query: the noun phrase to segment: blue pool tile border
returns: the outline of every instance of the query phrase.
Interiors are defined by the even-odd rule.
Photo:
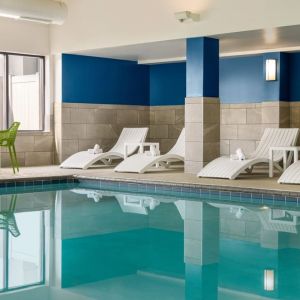
[[[36,178],[30,178],[6,180],[0,180],[0,194],[7,194],[24,192],[24,193],[28,192],[47,191],[51,191],[57,189],[66,189],[71,188],[78,185],[78,180],[72,176],[66,177],[58,177]]]
[[[163,184],[152,182],[135,182],[127,180],[119,181],[121,180],[99,179],[93,179],[77,177],[79,182],[79,186],[85,188],[108,190],[121,192],[144,193],[173,197],[180,197],[209,201],[217,201],[235,203],[240,205],[241,203],[265,206],[285,206],[300,207],[300,193],[282,192],[268,190],[266,191],[257,190],[253,191],[246,191],[232,190],[229,188],[210,186],[191,185],[185,184],[181,185],[177,184]]]
[[[132,180],[92,178],[77,176],[54,176],[56,177],[34,178],[23,178],[0,181],[0,194],[4,194],[18,192],[25,192],[46,191],[58,189],[67,189],[79,186],[84,188],[109,190],[113,191],[152,194],[171,197],[181,197],[199,200],[228,202],[241,204],[242,203],[257,205],[272,205],[300,207],[300,192],[295,192],[264,190],[255,190],[247,189],[241,192],[241,188],[225,187],[204,185],[167,183],[160,183],[152,181],[144,181]]]

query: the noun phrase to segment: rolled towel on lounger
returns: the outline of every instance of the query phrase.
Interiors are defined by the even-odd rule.
[[[93,154],[98,154],[103,153],[103,151],[98,144],[96,144],[93,149],[88,149],[88,153]]]
[[[239,160],[245,160],[246,158],[246,157],[242,149],[240,148],[239,147],[236,151],[236,154]]]
[[[233,160],[239,160],[241,161],[246,159],[245,155],[242,149],[240,148],[237,149],[235,154],[230,155],[230,159]]]

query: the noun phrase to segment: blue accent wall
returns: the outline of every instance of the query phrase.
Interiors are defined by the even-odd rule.
[[[167,64],[159,64],[150,66],[150,106],[165,105],[184,105],[185,101],[186,93],[186,63],[171,63]]]
[[[186,72],[188,63],[174,63],[153,65],[149,66],[139,65],[136,62],[66,54],[62,55],[62,93],[64,102],[137,105],[184,105],[186,93],[190,96],[198,96],[202,93],[199,89],[203,90],[203,86],[199,82],[203,73],[194,74],[200,66],[201,60],[189,66],[188,77]],[[280,100],[291,101],[300,101],[300,53],[270,53],[261,55],[221,58],[219,64],[220,68],[219,79],[219,96],[222,103],[252,103],[266,101],[276,101]],[[278,82],[265,82],[264,66],[266,57],[274,57],[279,60],[278,69]],[[211,87],[211,90],[204,96],[217,96],[212,91],[216,91],[215,87]],[[196,43],[199,49],[192,49],[198,53],[203,47]],[[196,39],[189,39],[189,43],[194,43]],[[191,90],[187,92],[189,83]]]
[[[108,59],[96,57],[62,54],[62,94],[63,102],[84,103],[115,104],[138,105],[148,105],[149,101],[149,67],[144,65],[139,65],[135,62],[122,60]]]
[[[254,56],[226,58],[221,58],[220,61],[220,99],[222,103],[250,103],[261,102],[264,98],[264,89],[263,66],[263,58],[260,54],[259,56]]]
[[[186,57],[187,55],[186,69],[187,67],[186,78],[187,83],[186,92],[187,97],[219,97],[219,41],[215,39],[203,37],[201,38],[191,38],[187,39],[187,50]]]
[[[289,75],[290,73],[289,80],[290,81],[289,88],[289,95],[290,101],[300,101],[300,53],[290,53],[289,56]]]
[[[300,61],[298,62],[295,54],[295,67],[291,63],[291,56],[294,54],[282,53],[267,53],[263,55],[241,56],[242,57],[222,58],[220,61],[220,98],[223,103],[251,103],[266,101],[280,101],[278,100],[288,101],[293,97],[292,92],[294,95],[295,99],[300,99],[300,88],[299,91],[299,96],[296,95],[298,90],[297,85],[293,77],[299,79],[300,75],[300,71],[299,67]],[[277,61],[277,81],[265,81],[265,60],[269,58],[276,59]],[[291,74],[291,69],[294,74]]]

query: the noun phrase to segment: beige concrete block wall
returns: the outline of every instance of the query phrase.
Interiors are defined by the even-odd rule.
[[[15,143],[18,161],[20,166],[24,166],[28,167],[33,166],[52,165],[54,161],[54,141],[53,130],[50,132],[28,132],[22,131],[18,133]],[[7,148],[1,147],[1,167],[7,167],[11,166],[9,154]]]
[[[79,151],[85,150],[92,147],[97,143],[105,150],[109,149],[113,146],[124,127],[149,127],[148,140],[160,143],[161,151],[163,153],[167,152],[175,143],[184,125],[184,105],[180,106],[158,106],[154,107],[144,106],[121,105],[84,104],[68,103],[56,103],[55,106],[55,159],[57,164],[69,156]]]
[[[268,127],[290,127],[290,106],[288,102],[268,102],[256,103],[234,104],[221,104],[221,120],[220,147],[221,155],[228,155],[235,152],[237,148],[241,147],[246,154],[252,153],[255,149],[262,136],[264,129]]]
[[[62,115],[58,117],[58,122],[61,117],[61,129],[57,123],[58,136],[56,141],[58,154],[57,157],[59,161],[63,160],[74,153],[92,148],[96,144],[100,144],[104,151],[108,150],[113,146],[124,127],[149,127],[149,107],[145,106],[110,105],[109,105],[64,103],[63,104],[56,104],[57,108],[57,113]],[[61,105],[61,113],[59,109],[59,105]]]
[[[300,129],[300,102],[291,102],[290,105],[290,119],[291,127],[299,127]]]
[[[17,156],[20,166],[36,166],[49,165],[53,164],[54,160],[54,138],[52,132],[19,132],[17,136],[15,147],[16,146]],[[9,154],[7,148],[2,147],[1,150],[1,167],[7,167],[11,166]]]
[[[78,151],[92,147],[96,143],[100,143],[106,150],[114,144],[123,127],[144,126],[149,127],[148,140],[160,143],[162,153],[167,152],[175,143],[184,124],[185,105],[169,106],[137,106],[115,105],[81,104],[56,103],[54,109],[55,118],[51,122],[51,132],[20,132],[17,137],[16,146],[18,158],[21,166],[51,165]],[[300,128],[300,102],[279,102],[266,102],[254,104],[221,104],[221,118],[220,151],[223,156],[234,152],[237,147],[242,147],[246,153],[252,152],[260,139],[265,127],[293,127]],[[6,148],[1,148],[1,167],[10,166],[9,156]],[[190,116],[197,115],[195,110]],[[55,138],[53,133],[55,129]]]
[[[160,149],[163,154],[170,150],[175,143],[181,131],[184,126],[184,105],[177,105],[175,106],[152,106],[149,108],[150,118],[149,122],[150,128],[149,141],[154,142],[160,142]]]
[[[100,143],[105,150],[109,149],[116,141],[123,127],[144,126],[149,127],[148,140],[160,143],[162,153],[167,152],[174,144],[184,126],[185,112],[185,105],[167,106],[136,106],[91,104],[57,103],[55,107],[55,131],[56,133],[55,152],[62,154],[56,158],[56,163],[78,151],[85,150],[91,147],[96,143]],[[262,135],[263,131],[266,127],[289,127],[291,118],[291,126],[300,127],[300,104],[296,103],[278,102],[264,102],[262,103],[238,104],[221,104],[220,123],[220,151],[221,155],[227,155],[234,152],[238,147],[242,147],[244,151],[248,154],[254,151]],[[194,111],[188,115],[196,118],[199,112]],[[207,112],[206,118],[213,118]]]

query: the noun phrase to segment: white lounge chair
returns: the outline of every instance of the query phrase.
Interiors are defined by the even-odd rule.
[[[147,171],[154,166],[160,165],[166,167],[167,167],[170,162],[177,161],[184,161],[185,153],[185,130],[183,129],[176,143],[171,150],[167,153],[163,155],[155,156],[148,155],[144,153],[142,154],[136,154],[129,157],[121,162],[114,170],[116,172],[124,172],[143,173]]]
[[[63,168],[87,169],[88,168],[97,162],[101,161],[104,165],[110,165],[113,159],[124,159],[124,143],[137,143],[145,141],[148,130],[148,128],[124,128],[121,133],[118,140],[112,149],[107,152],[96,154],[90,153],[87,151],[83,151],[73,154],[62,163],[61,163],[60,167]],[[138,146],[130,145],[127,149],[127,155],[131,155],[137,150]]]
[[[234,179],[243,172],[246,171],[251,172],[254,166],[257,164],[265,163],[265,164],[269,163],[269,151],[270,147],[281,146],[292,146],[296,144],[297,138],[299,133],[299,129],[295,128],[266,128],[261,140],[255,152],[248,157],[244,160],[232,160],[228,157],[221,157],[214,160],[208,164],[198,173],[197,177],[223,178],[228,179]],[[274,165],[277,169],[281,170],[282,169],[279,164],[282,160],[283,156],[281,151],[276,151],[274,155]]]
[[[289,184],[300,184],[300,161],[297,161],[288,167],[280,177],[278,181],[278,183]]]

